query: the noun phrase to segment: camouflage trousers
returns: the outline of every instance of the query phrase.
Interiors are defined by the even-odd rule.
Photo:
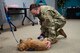
[[[58,38],[57,37],[59,34],[58,30],[59,32],[60,28],[61,30],[62,28],[66,23],[66,21],[62,21],[60,18],[59,20],[55,20],[55,22],[45,22],[44,26],[41,26],[41,34],[42,32],[45,36],[46,37],[52,39]],[[46,24],[46,25],[45,26],[45,24]]]

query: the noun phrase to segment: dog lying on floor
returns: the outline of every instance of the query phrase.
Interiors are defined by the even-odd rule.
[[[27,38],[29,39],[25,40],[20,39],[20,42],[17,47],[19,49],[17,50],[24,51],[24,50],[31,51],[40,51],[47,50],[51,48],[51,42],[46,39],[48,38],[46,38],[43,40],[37,40],[39,39],[35,40],[37,39]]]

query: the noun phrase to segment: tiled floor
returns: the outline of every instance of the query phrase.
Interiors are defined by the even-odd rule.
[[[67,22],[63,29],[64,29],[65,33],[67,34],[68,38],[66,39],[61,36],[57,37],[59,38],[59,42],[51,46],[53,47],[49,50],[45,51],[25,51],[21,52],[17,50],[16,45],[17,47],[17,43],[16,43],[14,38],[13,37],[11,32],[9,31],[3,32],[5,33],[0,34],[0,53],[33,53],[31,52],[36,53],[80,53],[80,20],[67,20]],[[26,26],[18,28],[16,32],[14,32],[17,39],[17,40],[26,38],[31,37],[36,38],[40,33],[40,28],[39,30],[40,26],[41,25],[36,25],[34,26]]]

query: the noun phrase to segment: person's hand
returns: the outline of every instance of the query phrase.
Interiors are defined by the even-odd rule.
[[[48,50],[50,47],[51,49],[51,42],[50,41],[46,41],[45,45],[46,43],[47,45]]]

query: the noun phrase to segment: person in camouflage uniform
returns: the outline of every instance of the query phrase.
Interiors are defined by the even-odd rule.
[[[41,36],[43,36],[45,38],[46,37],[50,39],[51,40],[56,40],[57,36],[60,35],[64,36],[66,38],[67,37],[62,28],[66,23],[66,21],[64,17],[57,11],[53,8],[53,7],[45,5],[42,6],[34,4],[31,4],[30,6],[30,10],[33,15],[38,17],[40,21],[41,29]],[[39,38],[39,37],[38,36],[38,38]]]

